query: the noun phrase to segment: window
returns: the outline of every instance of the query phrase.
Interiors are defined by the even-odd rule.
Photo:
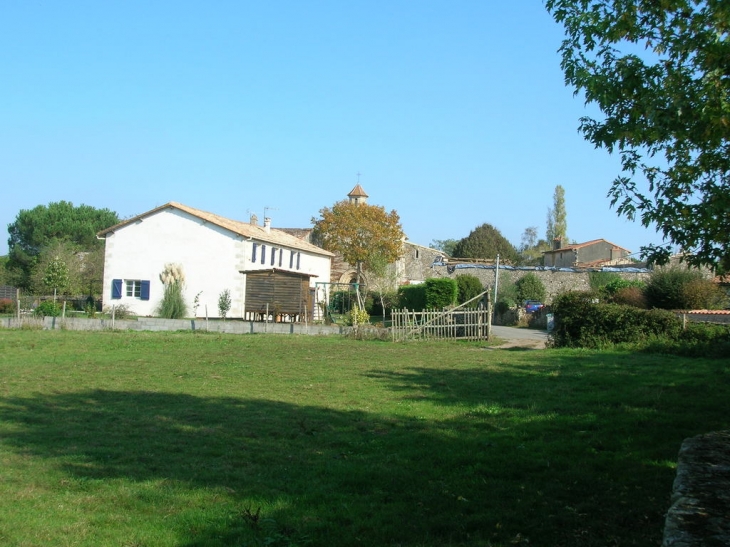
[[[141,284],[139,280],[126,280],[125,285],[126,283],[126,296],[131,297],[140,298],[141,294]]]
[[[298,252],[297,254],[296,265],[296,269],[299,270],[300,268],[301,253]]]
[[[261,245],[261,264],[265,264],[266,249],[266,245]]]
[[[272,248],[271,253],[271,266],[273,266],[275,265],[276,253],[277,248]]]
[[[257,252],[258,243],[253,243],[252,248],[252,256],[251,260],[254,264],[256,262]]]
[[[283,261],[283,256],[284,254],[283,249],[280,249],[279,254],[279,261],[278,265],[281,269]]]
[[[150,300],[150,280],[130,280],[114,279],[112,282],[112,299],[120,299],[124,296],[131,298],[137,298],[143,300]]]
[[[419,249],[415,249],[414,252],[414,257],[415,259],[419,259],[420,258],[420,254]]]
[[[294,263],[295,251],[292,250],[290,256],[290,261],[289,268],[292,269],[294,268]]]

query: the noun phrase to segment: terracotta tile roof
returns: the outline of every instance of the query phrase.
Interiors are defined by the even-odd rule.
[[[348,197],[365,197],[365,198],[369,197],[359,183],[351,190],[351,191],[348,195]]]
[[[165,209],[171,208],[179,210],[223,228],[238,235],[267,243],[298,249],[325,256],[334,256],[334,254],[285,232],[272,228],[268,232],[264,227],[230,219],[211,213],[197,209],[175,202],[171,202],[141,214],[101,231],[97,234],[100,238],[114,232],[120,228],[153,215]]]
[[[714,315],[730,315],[730,310],[690,310],[683,312],[689,314]]]

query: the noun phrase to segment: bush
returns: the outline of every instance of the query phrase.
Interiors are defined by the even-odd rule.
[[[398,287],[398,307],[414,311],[423,311],[426,307],[426,288],[424,284],[419,284],[417,285],[406,285]]]
[[[543,283],[535,273],[528,273],[517,281],[515,284],[517,292],[517,298],[519,302],[523,302],[526,300],[537,300],[541,302],[545,302],[546,291]]]
[[[345,324],[351,326],[356,326],[360,325],[369,324],[369,319],[370,317],[366,310],[358,308],[360,307],[356,304],[355,304],[348,313],[345,317]]]
[[[646,283],[638,280],[629,280],[622,278],[615,278],[602,287],[601,291],[610,298],[617,294],[620,291],[627,288],[636,288],[642,291],[646,288]]]
[[[616,291],[611,298],[612,303],[621,304],[643,309],[647,309],[646,298],[643,289],[637,286],[627,286]]]
[[[56,317],[60,316],[62,310],[61,305],[50,300],[39,303],[33,314],[39,317]]]
[[[727,296],[724,290],[718,285],[707,279],[702,278],[692,280],[686,283],[681,287],[680,294],[686,309],[723,309],[727,303]]]
[[[132,312],[127,305],[123,304],[116,304],[118,305],[110,306],[104,308],[103,312],[110,317],[114,316],[115,320],[122,320],[130,318],[133,315]]]
[[[457,290],[457,303],[462,304],[474,298],[484,291],[481,281],[475,276],[467,274],[456,276]],[[479,302],[475,300],[468,305],[469,308],[475,308],[478,306]]]
[[[15,312],[15,307],[14,302],[10,299],[0,299],[0,314],[11,314]]]
[[[365,301],[365,308],[371,316],[382,316],[386,315],[387,311],[397,306],[399,302],[398,293],[395,291],[388,291],[381,293],[372,291],[367,294]]]
[[[673,313],[663,310],[643,310],[628,306],[610,303],[606,304],[598,303],[594,293],[574,292],[560,294],[553,303],[552,307],[555,318],[555,326],[551,336],[552,344],[557,347],[572,347],[603,348],[618,344],[645,342],[658,337],[674,340],[678,339],[682,328],[681,321]]]
[[[616,273],[612,272],[589,272],[589,284],[592,291],[597,292],[602,291],[606,286],[615,281],[623,279]]]
[[[711,280],[704,278],[700,271],[677,267],[653,272],[647,285],[645,292],[648,307],[673,310],[686,309],[717,309],[723,307],[725,299],[724,294]]]
[[[440,309],[454,305],[457,299],[458,291],[457,281],[449,278],[431,278],[425,281],[426,301],[426,307],[429,309]]]

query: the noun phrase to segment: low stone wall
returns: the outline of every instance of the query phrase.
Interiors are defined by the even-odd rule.
[[[531,273],[536,275],[542,282],[546,290],[546,303],[550,303],[556,295],[572,290],[585,291],[590,290],[590,272],[584,271],[549,270],[505,268],[499,267],[499,282],[500,286],[506,283],[514,283],[524,276]],[[479,278],[484,287],[494,287],[496,269],[492,266],[486,266],[475,264],[453,269],[445,265],[433,265],[432,277],[445,277],[454,278],[459,275],[469,274]],[[641,272],[622,271],[614,273],[627,280],[635,280],[648,281],[651,272]]]
[[[254,334],[258,333],[285,334],[325,335],[334,334],[347,334],[351,328],[334,325],[291,323],[271,323],[234,320],[226,321],[208,321],[204,319],[186,320],[176,320],[156,318],[139,318],[135,320],[120,320],[81,318],[74,318],[46,317],[42,319],[33,317],[9,318],[0,318],[0,327],[7,328],[34,328],[50,330],[58,329],[94,331],[109,330],[156,331],[182,331],[187,330],[194,331],[239,334]]]
[[[730,545],[730,431],[720,431],[685,439],[679,451],[677,473],[673,487],[672,504],[667,514],[662,547],[693,547],[726,546]]]

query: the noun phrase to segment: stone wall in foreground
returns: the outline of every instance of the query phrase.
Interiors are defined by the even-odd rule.
[[[673,487],[672,504],[667,514],[662,547],[695,547],[726,546],[730,545],[730,431],[719,431],[686,439],[681,446],[678,457],[677,472]]]

